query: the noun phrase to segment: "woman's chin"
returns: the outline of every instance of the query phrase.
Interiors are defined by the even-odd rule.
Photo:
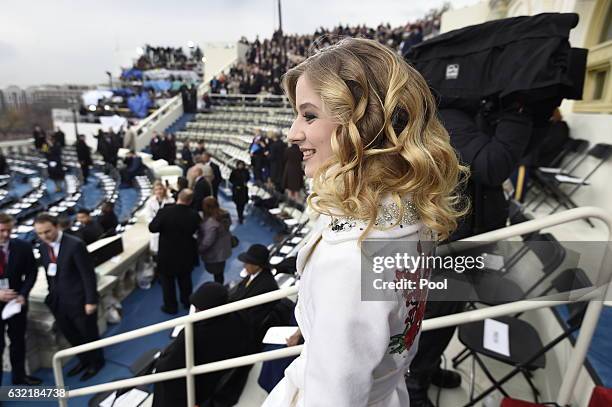
[[[311,178],[313,177],[315,172],[316,172],[316,168],[313,168],[312,164],[311,164],[308,162],[305,163],[304,170],[305,175],[307,178]]]

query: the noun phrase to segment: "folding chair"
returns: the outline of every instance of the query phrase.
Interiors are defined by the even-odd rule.
[[[571,173],[563,173],[551,174],[541,179],[545,184],[547,189],[551,192],[551,196],[555,198],[558,202],[557,206],[553,208],[550,214],[554,213],[563,206],[569,210],[578,206],[571,198],[582,186],[591,184],[588,181],[595,172],[606,163],[612,155],[612,145],[603,143],[598,143],[589,150],[584,158],[580,160],[578,165],[574,167],[574,171],[589,157],[596,159],[598,162],[584,177],[578,177]],[[575,186],[567,192],[560,188],[564,185],[572,185]],[[584,219],[591,227],[595,227],[589,219]],[[534,210],[538,208],[544,201],[541,201]],[[545,196],[544,200],[548,197]]]
[[[572,201],[571,197],[582,185],[588,185],[588,179],[602,166],[603,166],[612,155],[612,145],[603,143],[599,143],[592,147],[586,155],[599,160],[596,166],[589,171],[584,177],[580,178],[572,177],[575,180],[569,179],[565,180],[558,175],[555,178],[559,185],[567,184],[576,185],[566,194],[560,190],[563,199],[559,203],[553,210],[551,214],[556,212],[563,205],[570,209],[578,206]]]
[[[548,182],[548,178],[553,174],[562,173],[570,173],[587,158],[585,154],[590,144],[587,140],[579,139],[570,139],[565,144],[563,149],[557,157],[551,162],[550,167],[541,167],[532,172],[532,182],[537,185],[540,190],[531,200],[526,203],[526,206],[530,205],[543,195],[544,195],[537,205],[534,209],[535,211],[545,201],[550,193],[546,186]]]
[[[472,281],[475,293],[480,303],[490,306],[498,305],[522,300],[527,298],[532,293],[563,263],[566,253],[565,248],[549,233],[532,236],[524,242],[525,244],[513,257],[521,257],[511,266],[507,266],[502,272],[487,271],[472,273]],[[518,265],[518,261],[531,251],[539,261],[541,269],[541,275],[536,282],[526,289],[521,288],[517,283],[507,277],[508,272]],[[467,347],[452,359],[453,367],[456,368],[472,354]],[[471,304],[471,308],[476,309],[474,300]],[[517,314],[513,317],[518,318],[521,314]],[[544,291],[540,296],[548,291]]]
[[[508,326],[509,344],[509,356],[484,347],[484,332],[485,320],[461,325],[458,331],[459,340],[473,355],[472,378],[470,389],[470,400],[465,406],[473,406],[497,389],[506,397],[510,397],[502,385],[518,374],[522,374],[533,392],[535,403],[539,402],[539,392],[532,380],[533,371],[545,368],[546,364],[545,354],[559,343],[569,337],[580,328],[588,303],[584,302],[568,304],[569,316],[566,321],[568,327],[563,327],[563,332],[544,346],[536,329],[527,322],[515,317],[505,316],[493,319]],[[551,286],[544,292],[547,293],[553,289],[559,292],[566,292],[593,286],[582,269],[567,269],[551,281]],[[513,367],[513,369],[499,380],[495,379],[483,361],[482,356],[488,357]],[[493,385],[474,398],[473,394],[474,388],[475,363],[479,366]]]

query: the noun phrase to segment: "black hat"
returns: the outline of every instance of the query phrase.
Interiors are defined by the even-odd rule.
[[[263,245],[259,244],[254,244],[249,247],[247,251],[239,254],[238,259],[243,262],[259,266],[263,268],[270,268],[270,264],[268,263],[269,255],[269,251],[267,247]]]
[[[228,291],[226,287],[219,283],[215,282],[206,282],[199,287],[194,293],[192,293],[189,299],[190,303],[200,310],[204,310],[227,304],[228,300]]]

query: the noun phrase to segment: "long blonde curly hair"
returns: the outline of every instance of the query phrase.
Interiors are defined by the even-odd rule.
[[[331,137],[333,157],[320,167],[313,176],[313,191],[308,198],[308,204],[317,212],[330,215],[338,210],[345,215],[370,221],[361,237],[360,242],[372,228],[378,212],[378,203],[388,193],[401,208],[400,220],[405,209],[401,199],[409,193],[423,224],[436,233],[438,241],[447,239],[457,226],[457,219],[467,211],[467,206],[457,193],[459,183],[467,178],[468,170],[459,163],[456,153],[450,145],[449,136],[437,117],[435,100],[422,76],[390,49],[373,40],[358,38],[344,38],[334,45],[321,49],[284,75],[283,87],[295,110],[297,80],[305,74],[323,103],[323,108],[338,125]]]

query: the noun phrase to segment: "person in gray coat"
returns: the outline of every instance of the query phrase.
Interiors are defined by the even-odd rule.
[[[203,199],[202,208],[204,219],[200,226],[198,245],[198,250],[206,271],[214,275],[214,281],[223,284],[224,280],[224,274],[225,262],[231,255],[232,248],[231,243],[231,235],[230,231],[231,219],[228,212],[220,208],[217,200],[214,197],[210,196]]]

